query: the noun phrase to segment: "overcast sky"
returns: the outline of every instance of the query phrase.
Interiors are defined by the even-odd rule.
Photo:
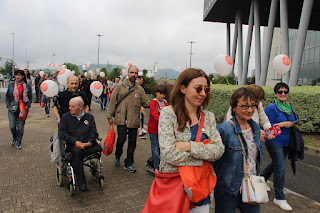
[[[47,62],[53,62],[55,53],[55,64],[62,64],[68,62],[80,65],[88,62],[97,63],[98,43],[97,33],[102,35],[100,42],[100,64],[116,64],[125,65],[128,61],[141,68],[152,69],[153,63],[158,62],[158,68],[171,68],[182,72],[189,64],[190,41],[196,41],[193,45],[192,66],[200,68],[209,73],[214,71],[213,64],[214,57],[221,53],[225,53],[225,42],[226,28],[225,24],[208,22],[203,22],[203,0],[75,0],[56,0],[52,1],[42,0],[0,0],[0,15],[1,19],[0,32],[0,55],[3,59],[0,63],[2,67],[6,58],[12,58],[13,37],[11,33],[14,33],[14,52],[15,60],[20,68],[26,68],[26,53],[31,69],[46,67]]]

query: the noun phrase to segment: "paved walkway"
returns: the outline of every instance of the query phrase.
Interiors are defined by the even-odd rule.
[[[66,187],[61,188],[56,185],[56,165],[50,162],[49,143],[50,136],[58,129],[52,111],[49,119],[45,115],[44,109],[40,109],[37,104],[33,104],[26,122],[25,131],[21,150],[17,150],[9,145],[11,138],[11,134],[8,127],[7,111],[5,107],[5,103],[1,100],[0,105],[0,159],[1,163],[0,182],[0,212],[124,212],[128,213],[141,212],[148,195],[149,189],[154,177],[145,170],[146,159],[151,155],[149,140],[138,139],[135,157],[135,166],[138,171],[134,174],[126,172],[122,167],[114,167],[113,162],[114,154],[108,157],[103,156],[104,167],[105,187],[103,191],[99,191],[97,184],[91,177],[86,169],[87,180],[89,191],[82,193],[77,193],[74,197],[70,197]],[[287,198],[294,208],[294,212],[313,213],[320,212],[320,207],[313,201],[299,196],[287,191]],[[93,104],[93,110],[92,114],[95,116],[98,130],[102,138],[106,138],[107,128],[107,120],[105,116],[105,112],[100,110],[98,105]],[[277,207],[271,202],[261,206],[261,212],[284,212]],[[270,194],[270,200],[273,200],[273,191]],[[120,164],[123,165],[123,157]]]

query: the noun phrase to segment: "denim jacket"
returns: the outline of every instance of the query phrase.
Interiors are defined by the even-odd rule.
[[[8,86],[7,92],[6,95],[6,107],[8,108],[10,106],[11,102],[15,101],[14,100],[14,94],[13,96],[14,87],[14,82],[11,82]],[[26,84],[28,92],[27,93],[29,100],[29,101],[24,104],[29,108],[31,107],[32,99],[32,89],[30,85],[31,84]]]
[[[215,188],[215,197],[223,196],[225,193],[236,196],[238,196],[241,185],[242,180],[244,176],[243,165],[243,160],[242,147],[239,139],[237,134],[239,133],[242,139],[245,148],[246,154],[246,158],[248,157],[248,153],[247,146],[246,142],[243,136],[241,128],[236,118],[234,117],[230,120],[233,120],[235,124],[235,128],[232,123],[228,121],[216,126],[221,135],[222,141],[225,146],[225,151],[222,157],[217,161],[213,164],[216,172],[217,178],[217,184]],[[258,150],[258,156],[256,161],[257,169],[257,174],[259,174],[259,170],[261,165],[263,148],[260,142],[260,128],[258,124],[251,119],[248,122],[253,132],[254,136],[254,142],[257,146]]]

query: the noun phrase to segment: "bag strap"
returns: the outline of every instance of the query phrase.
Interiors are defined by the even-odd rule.
[[[134,90],[133,88],[132,90],[131,90],[118,101],[115,107],[115,111],[117,108],[123,100],[131,94]]]
[[[243,164],[244,174],[246,177],[246,153],[244,147],[243,142],[239,133],[237,133],[239,139],[242,147],[243,159]],[[229,120],[233,125],[235,128],[235,123],[231,120]]]
[[[204,125],[204,114],[201,110],[200,124],[199,125],[197,134],[195,142],[199,142],[201,141],[202,133],[202,129]]]

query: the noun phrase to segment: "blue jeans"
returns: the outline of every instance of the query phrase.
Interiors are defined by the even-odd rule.
[[[281,146],[275,143],[269,141],[266,144],[267,149],[272,160],[272,161],[264,170],[260,175],[264,176],[265,180],[268,180],[272,174],[273,173],[274,173],[273,178],[275,193],[275,198],[279,200],[285,200],[285,196],[283,192],[284,185],[285,179],[285,160],[288,154],[288,148],[286,147]]]
[[[219,197],[215,197],[215,213],[234,213],[237,208],[239,209],[241,213],[260,213],[260,205],[251,204],[247,204],[242,202],[242,196],[240,193],[236,196],[238,197],[231,196],[233,195],[226,194],[223,196]]]
[[[45,105],[45,109],[46,115],[49,115],[50,113],[50,102],[46,102]]]
[[[21,143],[24,131],[25,120],[20,120],[19,118],[19,114],[17,113],[12,113],[9,111],[8,110],[9,127],[13,137],[13,141],[14,139],[16,141],[17,145],[21,145]],[[28,115],[28,111],[27,109],[27,113]]]
[[[100,97],[100,101],[101,109],[105,109],[107,107],[108,99],[108,95],[106,94],[102,94]]]
[[[158,134],[155,134],[149,133],[149,135],[151,143],[152,158],[154,166],[154,169],[159,169],[160,161],[160,151],[158,139]]]

